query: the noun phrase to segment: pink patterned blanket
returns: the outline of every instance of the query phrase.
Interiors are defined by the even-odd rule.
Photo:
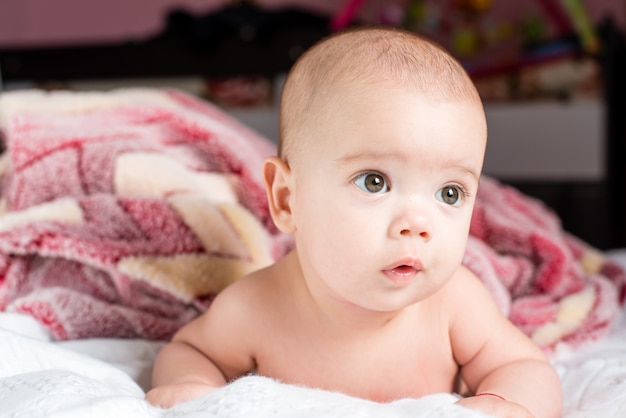
[[[0,310],[29,313],[47,326],[57,340],[93,337],[135,337],[163,339],[208,307],[212,296],[237,278],[282,256],[291,243],[275,229],[267,211],[260,170],[264,158],[274,152],[273,145],[209,104],[177,91],[131,89],[99,93],[44,92],[36,91],[7,93],[0,97],[0,129],[8,149],[0,160],[2,196],[0,211]],[[624,271],[597,251],[563,231],[556,216],[539,203],[486,177],[482,182],[464,263],[485,282],[503,311],[539,344],[549,350],[566,343],[575,345],[604,336],[621,308],[626,279]]]
[[[470,230],[470,235],[464,260],[464,264],[482,279],[505,314],[547,352],[551,352],[561,345],[568,345],[575,348],[586,342],[595,340],[605,335],[613,322],[619,315],[625,300],[626,274],[623,268],[614,261],[606,258],[604,254],[563,230],[559,218],[541,202],[487,177],[482,177]]]
[[[2,159],[2,205],[4,214],[0,218],[0,310],[30,313],[50,328],[56,339],[70,339],[100,336],[166,338],[207,307],[212,296],[235,279],[280,257],[284,249],[267,211],[261,176],[263,159],[275,151],[270,143],[212,106],[176,91],[123,90],[107,93],[46,93],[35,91],[4,94],[0,99],[0,127],[8,147]]]

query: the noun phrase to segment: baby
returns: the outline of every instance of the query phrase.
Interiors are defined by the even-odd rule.
[[[239,280],[218,295],[207,312],[181,329],[158,356],[153,375],[154,388],[146,396],[152,404],[167,407],[202,395],[251,371],[288,383],[335,391],[380,402],[457,390],[458,376],[469,391],[457,404],[500,417],[560,417],[561,381],[541,351],[502,315],[479,279],[461,265],[483,162],[487,136],[485,116],[478,93],[460,64],[441,48],[414,34],[392,29],[370,28],[341,32],[317,44],[299,59],[286,80],[281,105],[279,157],[268,158],[263,169],[270,211],[277,228],[294,236],[295,249],[273,265]]]

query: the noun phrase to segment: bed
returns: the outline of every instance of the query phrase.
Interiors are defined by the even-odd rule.
[[[0,272],[0,416],[207,416],[224,417],[247,416],[425,416],[476,417],[482,415],[453,405],[457,395],[445,393],[381,404],[316,389],[297,387],[254,375],[246,376],[202,398],[165,411],[151,406],[143,400],[156,353],[180,326],[210,306],[212,296],[243,274],[283,256],[292,242],[273,227],[265,204],[260,168],[264,157],[275,152],[274,143],[207,101],[176,89],[126,87],[100,92],[17,90],[0,94],[0,131],[6,148],[0,159]],[[564,228],[559,213],[540,201],[494,178],[486,177],[482,180],[464,264],[478,275],[492,293],[500,308],[550,356],[564,384],[564,417],[619,417],[626,408],[626,251],[618,245],[600,249]],[[604,182],[611,187],[624,187],[618,156],[623,156],[623,127],[617,123],[621,104],[612,89],[607,96],[611,139],[606,144],[613,156]],[[608,55],[606,71],[617,71],[624,58]],[[314,20],[317,36],[308,32],[302,46],[328,30]],[[610,213],[620,210],[621,200],[611,201]],[[286,61],[268,72],[285,71]],[[26,59],[31,51],[10,53]]]

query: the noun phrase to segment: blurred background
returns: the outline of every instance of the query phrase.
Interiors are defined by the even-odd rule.
[[[94,90],[130,87],[176,87],[214,102],[275,142],[277,138],[277,112],[282,80],[294,61],[306,48],[330,33],[352,25],[379,24],[401,27],[428,36],[445,46],[461,61],[476,83],[484,100],[490,132],[484,172],[544,201],[558,213],[566,229],[600,248],[626,246],[626,169],[626,105],[624,34],[626,27],[626,0],[368,0],[270,0],[242,1],[194,0],[22,0],[0,2],[0,90],[7,91],[24,88]]]

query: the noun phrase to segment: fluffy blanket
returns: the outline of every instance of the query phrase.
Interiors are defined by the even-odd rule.
[[[594,248],[563,230],[559,218],[541,202],[487,177],[482,177],[470,230],[470,235],[464,260],[464,264],[482,279],[505,314],[540,346],[550,353],[559,348],[571,349],[604,336],[617,318],[625,299],[626,275],[622,266]]]
[[[206,309],[214,295],[235,279],[282,256],[291,244],[275,230],[268,215],[261,178],[262,159],[274,152],[273,145],[207,103],[172,90],[120,90],[103,93],[45,93],[38,91],[6,93],[0,99],[0,126],[7,148],[1,160],[3,214],[0,218],[0,310],[29,313],[48,327],[57,340],[99,336],[167,339],[176,329]],[[578,345],[604,335],[619,311],[626,282],[624,271],[592,248],[563,231],[557,217],[541,204],[486,177],[482,182],[464,263],[484,281],[503,311],[536,342],[550,351],[560,344]]]
[[[47,417],[113,417],[159,418],[178,417],[230,418],[240,417],[307,418],[327,417],[331,418],[377,416],[393,418],[421,417],[426,418],[487,418],[483,414],[455,405],[456,396],[444,393],[430,395],[419,399],[407,399],[384,404],[351,397],[342,394],[284,384],[264,377],[247,376],[194,401],[178,405],[168,410],[156,408],[144,401],[144,391],[128,374],[118,368],[87,355],[80,355],[77,351],[3,330],[0,323],[0,416]],[[125,372],[140,371],[135,365],[136,361],[145,362],[145,352],[155,353],[158,347],[140,346],[146,341],[118,340],[83,340],[89,353],[99,343],[118,351],[113,357],[123,365],[131,367]],[[149,371],[151,364],[142,371]]]
[[[35,91],[6,94],[0,98],[0,125],[8,148],[2,159],[2,204],[5,213],[0,217],[0,310],[30,313],[48,326],[58,340],[100,336],[166,338],[207,307],[211,297],[237,278],[282,256],[283,250],[267,210],[261,175],[262,160],[275,151],[270,143],[211,106],[176,91],[128,90],[105,93],[46,93]]]
[[[49,332],[30,316],[0,312],[0,416],[51,417],[134,417],[138,418],[187,417],[233,418],[238,417],[321,417],[332,418],[361,417],[412,418],[439,417],[475,418],[483,415],[454,405],[455,396],[443,393],[382,404],[329,392],[283,384],[263,377],[248,376],[195,401],[178,405],[168,411],[154,408],[143,400],[145,390],[149,388],[153,360],[164,342],[133,339],[87,339],[64,341],[50,341]],[[622,417],[626,406],[626,338],[626,321],[616,325],[611,334],[597,343],[553,359],[564,389],[563,418]]]

